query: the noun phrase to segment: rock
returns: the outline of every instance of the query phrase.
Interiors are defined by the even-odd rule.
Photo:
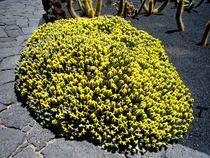
[[[28,19],[24,18],[26,19],[18,19],[16,20],[16,24],[20,27],[28,27]]]
[[[0,65],[0,69],[2,70],[15,69],[17,61],[18,61],[19,57],[19,55],[14,55],[16,56],[11,56],[7,57],[4,59],[3,60]]]
[[[200,152],[187,147],[180,144],[174,144],[173,146],[169,147],[166,151],[166,157],[171,158],[210,158],[208,157],[210,156],[205,153]]]
[[[8,37],[6,33],[3,29],[0,29],[0,38],[4,37]]]
[[[27,136],[27,139],[29,143],[34,145],[36,147],[36,151],[38,151],[42,149],[42,148],[46,146],[47,142],[54,138],[55,137],[53,133],[47,129],[45,129],[42,127],[37,123],[36,123],[30,131]]]
[[[12,56],[20,54],[20,52],[22,48],[18,46],[10,48],[1,48],[0,51],[0,58],[4,58],[10,56]]]
[[[2,18],[0,22],[1,22],[7,25],[12,25],[16,24],[16,22],[15,18],[13,19],[14,18],[10,19],[6,18]]]
[[[115,158],[124,158],[124,156],[116,153],[116,154],[107,153],[107,152],[92,144],[85,141],[80,142],[74,141],[69,141],[71,140],[65,141],[64,139],[60,139],[48,145],[42,152],[45,158],[55,158],[59,157],[60,158],[67,158],[65,157],[72,158],[83,158],[87,157],[96,158],[108,158],[109,156]]]
[[[24,127],[28,125],[29,123],[33,121],[33,120],[29,114],[28,110],[26,108],[22,107],[20,103],[16,103],[18,104],[11,105],[8,110],[4,111],[0,113],[0,123],[1,123],[8,127],[12,127],[17,129],[21,129],[20,130]]]
[[[42,16],[38,18],[40,19],[29,19],[29,23],[28,21],[29,27],[36,27],[37,28],[40,24],[40,22],[42,17]]]
[[[0,103],[0,112],[8,108],[7,107],[7,106],[4,105]]]
[[[0,45],[1,50],[2,48],[6,48],[17,47],[18,45],[17,41],[12,41],[8,42],[1,42]]]
[[[6,31],[13,30],[19,30],[20,28],[16,25],[9,25],[7,26],[6,27]]]
[[[18,146],[23,142],[25,134],[21,132],[21,131],[9,128],[4,128],[0,127],[0,157],[3,158],[9,157],[11,153],[15,151]]]
[[[0,42],[11,42],[17,40],[15,38],[9,37],[0,37]]]
[[[16,158],[30,158],[28,157],[33,158],[37,158],[38,156],[35,152],[31,147],[28,147],[26,148],[21,152],[13,157]]]
[[[8,84],[1,85],[0,88],[0,102],[5,105],[7,105],[17,102],[17,99],[15,93],[14,87],[14,83],[6,83]]]
[[[26,40],[27,42],[27,39],[31,36],[29,35],[23,35],[16,37],[17,41],[21,44],[25,42]]]
[[[15,30],[11,29],[13,30],[8,30],[6,31],[9,37],[16,37],[23,34],[24,33],[20,30],[22,29],[13,29]]]
[[[25,34],[29,34],[33,33],[34,30],[38,28],[36,27],[28,27],[26,28],[22,28],[23,33]]]
[[[0,80],[0,85],[10,82],[15,81],[15,70],[8,70],[6,71],[1,71]]]

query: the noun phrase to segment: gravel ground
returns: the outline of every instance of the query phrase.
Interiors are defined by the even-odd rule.
[[[14,73],[15,64],[19,58],[19,55],[26,40],[37,26],[43,22],[42,15],[44,12],[42,8],[41,0],[0,0],[0,158],[12,157],[19,158],[34,158],[39,157],[54,158],[83,158],[87,157],[94,158],[125,158],[125,156],[117,153],[109,153],[92,144],[85,141],[80,142],[76,141],[65,140],[62,138],[56,138],[52,132],[39,125],[30,115],[27,109],[18,101],[14,91],[15,76]],[[150,153],[148,152],[144,155],[135,155],[130,157],[137,158],[210,158],[210,110],[203,112],[200,118],[198,116],[199,110],[195,107],[200,106],[209,106],[210,102],[210,48],[196,45],[200,40],[207,22],[210,17],[210,3],[204,3],[198,8],[190,13],[184,13],[184,19],[186,31],[182,32],[166,33],[176,29],[175,12],[173,1],[160,15],[145,16],[144,14],[139,15],[138,19],[130,19],[133,25],[140,29],[144,30],[163,41],[167,53],[171,62],[176,68],[184,82],[190,89],[195,99],[194,110],[194,114],[195,118],[186,137],[177,144],[170,145],[167,150],[163,150],[156,153]],[[103,13],[112,13],[114,9],[107,6],[104,6]]]

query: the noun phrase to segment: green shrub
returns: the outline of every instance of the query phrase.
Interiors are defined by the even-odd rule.
[[[18,76],[17,85],[17,89],[20,93],[22,97],[26,98],[27,104],[41,122],[46,125],[51,126],[60,131],[64,135],[72,139],[87,139],[97,143],[107,148],[120,149],[136,152],[138,151],[142,152],[152,148],[156,149],[165,146],[171,141],[182,137],[186,133],[193,118],[193,113],[192,106],[193,100],[189,91],[180,78],[175,68],[170,63],[162,45],[161,41],[155,38],[143,31],[138,30],[130,25],[130,23],[119,17],[111,16],[88,19],[84,18],[65,20],[60,20],[53,23],[44,24],[37,29],[28,40],[24,49],[17,67]]]

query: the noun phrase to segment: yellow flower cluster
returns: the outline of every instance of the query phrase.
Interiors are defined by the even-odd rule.
[[[68,136],[73,139],[90,139],[106,148],[122,149],[134,152],[143,152],[152,148],[160,148],[167,145],[171,141],[182,137],[186,133],[193,118],[193,113],[192,106],[193,100],[189,91],[180,78],[175,68],[170,64],[161,42],[147,33],[131,26],[129,22],[117,16],[106,16],[91,19],[83,18],[64,20],[59,20],[54,23],[44,24],[37,29],[28,40],[17,66],[17,89],[26,100],[28,105],[35,113],[38,118],[43,124],[55,127],[57,130],[62,131],[63,135]]]

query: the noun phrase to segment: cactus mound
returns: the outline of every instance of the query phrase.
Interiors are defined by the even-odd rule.
[[[64,135],[72,139],[87,139],[97,143],[106,148],[121,149],[136,152],[143,152],[149,149],[153,148],[157,149],[167,145],[171,141],[182,137],[186,133],[193,118],[193,111],[191,106],[193,102],[189,90],[183,83],[174,67],[169,62],[168,58],[160,41],[143,31],[138,30],[130,25],[130,23],[119,17],[110,16],[88,19],[84,18],[65,20],[60,20],[53,23],[44,24],[37,29],[28,40],[17,65],[17,89],[26,100],[29,107],[35,114],[37,118],[43,124],[58,130]]]

